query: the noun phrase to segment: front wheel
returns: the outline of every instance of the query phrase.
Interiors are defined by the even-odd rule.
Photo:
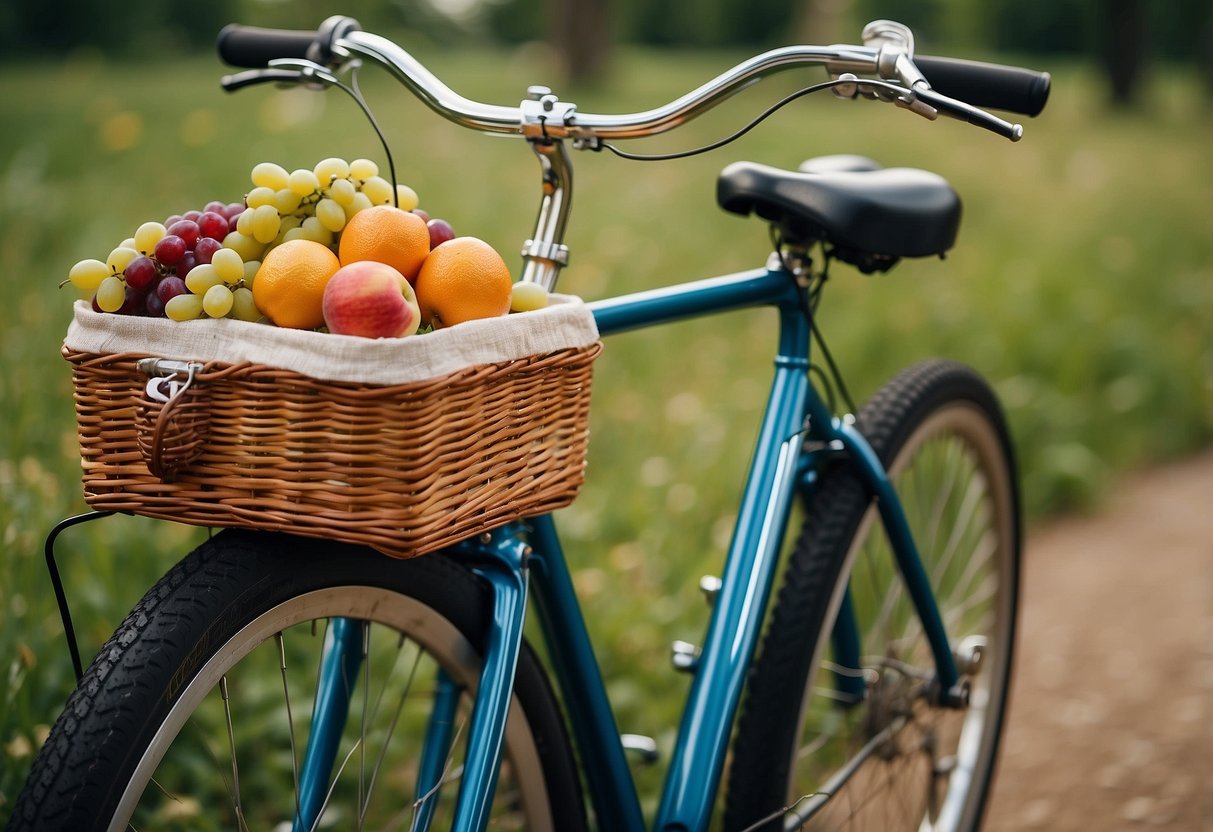
[[[1020,562],[1020,522],[1017,480],[1008,432],[994,394],[974,372],[955,363],[934,361],[908,369],[880,390],[858,416],[858,427],[887,468],[901,500],[963,675],[973,687],[966,709],[941,707],[933,689],[934,663],[869,495],[856,474],[843,462],[823,475],[794,549],[751,680],[736,739],[728,795],[726,828],[841,830],[972,830],[979,825],[993,770],[1010,682]]]
[[[437,555],[401,562],[358,547],[278,535],[225,532],[199,547],[151,589],[95,659],[46,741],[14,810],[11,830],[235,829],[239,830],[446,828],[450,824],[467,736],[471,697],[479,678],[482,646],[492,621],[487,587],[462,566]],[[585,828],[576,765],[552,691],[532,652],[522,650],[505,737],[505,753],[492,816],[495,829]],[[309,730],[324,685],[345,685],[349,710],[325,721],[337,729],[323,736]],[[306,765],[312,744],[331,743],[331,767]],[[338,639],[348,650],[334,673],[321,670],[321,656],[331,662]]]

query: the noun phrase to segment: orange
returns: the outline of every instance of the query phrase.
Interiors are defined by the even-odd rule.
[[[261,312],[278,326],[303,329],[313,329],[324,325],[322,306],[324,290],[328,281],[341,265],[336,255],[324,244],[304,239],[298,239],[285,242],[269,251],[265,256],[254,278],[252,289],[254,303]]]
[[[342,266],[359,261],[375,261],[395,267],[410,281],[414,280],[430,249],[429,234],[425,221],[417,215],[386,204],[361,210],[352,217],[342,229],[338,252]]]
[[[498,253],[487,243],[475,237],[458,237],[438,245],[425,260],[416,279],[415,288],[423,322],[438,326],[451,326],[470,320],[504,315],[509,311],[512,283],[508,268]]]

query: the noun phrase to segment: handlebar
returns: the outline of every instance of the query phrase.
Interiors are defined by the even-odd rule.
[[[455,123],[484,132],[521,135],[533,139],[574,139],[579,146],[597,148],[605,140],[639,138],[666,132],[705,112],[740,90],[778,72],[809,66],[825,66],[838,83],[866,96],[891,101],[932,119],[941,114],[967,121],[1017,141],[1023,129],[979,108],[990,107],[1030,115],[1039,114],[1047,100],[1050,82],[1048,74],[1020,68],[943,58],[912,58],[912,42],[872,41],[873,45],[793,46],[768,51],[741,63],[685,95],[661,107],[630,114],[584,114],[543,87],[532,87],[519,106],[490,105],[464,98],[441,81],[405,50],[388,39],[361,30],[353,19],[339,16],[327,19],[315,33],[229,25],[220,32],[217,50],[227,63],[268,73],[261,80],[284,81],[284,73],[296,72],[296,80],[327,80],[325,68],[364,58],[385,67],[431,109]],[[223,84],[230,89],[259,82],[257,71],[227,77]],[[874,76],[878,81],[866,82],[859,76]]]

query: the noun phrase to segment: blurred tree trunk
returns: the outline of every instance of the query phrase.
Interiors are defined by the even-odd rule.
[[[858,32],[844,35],[843,30],[844,25],[849,22],[848,14],[852,0],[801,0],[796,14],[795,35],[799,42],[812,45],[828,45],[842,41],[850,42],[858,39]]]
[[[552,32],[553,40],[567,78],[573,83],[593,80],[603,72],[609,59],[613,44],[613,35],[610,18],[610,0],[553,0],[551,5],[553,25]]]
[[[1133,103],[1145,73],[1148,45],[1147,16],[1144,0],[1102,0],[1101,4],[1104,32],[1102,47],[1103,62],[1109,78],[1112,101],[1116,106],[1126,106]]]

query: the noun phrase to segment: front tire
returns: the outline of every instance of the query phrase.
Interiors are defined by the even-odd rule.
[[[334,620],[358,622],[363,651],[335,764],[331,791],[317,828],[377,828],[410,824],[418,768],[417,753],[429,723],[430,699],[452,678],[463,692],[455,711],[452,750],[443,767],[445,785],[428,797],[437,824],[449,824],[468,728],[466,724],[491,614],[487,587],[466,569],[438,555],[401,562],[359,547],[287,536],[227,531],[200,546],[150,590],[95,659],[42,748],[12,815],[11,830],[66,830],[148,828],[289,829],[297,808],[299,765],[306,749],[320,654]],[[498,828],[584,828],[585,819],[576,766],[557,704],[540,665],[525,644],[519,662],[493,819]]]
[[[883,388],[858,415],[858,426],[889,472],[901,499],[954,650],[971,656],[980,644],[981,665],[967,677],[972,685],[971,706],[962,710],[936,706],[929,684],[934,673],[930,652],[905,592],[883,529],[859,476],[843,462],[823,475],[789,562],[740,718],[729,783],[725,828],[841,830],[970,830],[979,826],[992,776],[1010,684],[1020,564],[1020,521],[1017,478],[1007,427],[993,392],[974,372],[956,363],[933,361],[906,370]],[[836,619],[847,604],[858,626],[860,666],[839,666],[833,646]]]

